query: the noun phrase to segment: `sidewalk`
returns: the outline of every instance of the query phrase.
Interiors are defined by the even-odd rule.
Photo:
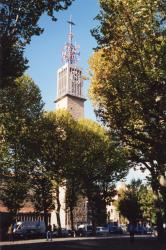
[[[45,239],[32,239],[28,240],[17,240],[13,242],[8,241],[0,242],[0,247],[10,245],[16,245],[29,244],[44,243],[50,243],[50,241],[48,241]],[[52,242],[67,241],[71,241],[77,239],[77,240],[79,239],[83,239],[83,237],[81,238],[53,238]]]
[[[13,250],[17,249],[17,248],[22,250],[23,249],[27,247],[29,248],[27,249],[34,249],[39,248],[44,245],[47,246],[51,245],[56,242],[60,242],[71,241],[75,240],[75,238],[56,238],[51,241],[53,242],[48,241],[45,239],[39,239],[23,240],[19,240],[12,242],[7,241],[1,242],[0,243],[0,250],[13,249]]]

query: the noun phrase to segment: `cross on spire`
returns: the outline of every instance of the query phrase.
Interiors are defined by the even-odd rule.
[[[68,41],[65,45],[62,52],[62,59],[64,63],[76,64],[78,60],[79,56],[80,52],[79,54],[79,46],[77,45],[73,45],[72,41],[73,37],[72,26],[76,25],[75,24],[72,20],[72,18],[70,15],[70,20],[66,22],[70,23],[69,24],[69,26]]]
[[[66,22],[70,23],[69,24],[69,34],[68,35],[69,43],[72,44],[73,33],[72,32],[72,26],[76,25],[74,24],[76,23],[72,22],[72,18],[70,15],[70,20]]]

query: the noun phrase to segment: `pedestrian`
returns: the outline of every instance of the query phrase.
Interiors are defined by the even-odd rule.
[[[47,235],[47,241],[49,241],[49,238],[51,242],[52,240],[52,227],[50,223],[49,223],[47,227],[47,232],[46,237]]]
[[[133,243],[134,241],[135,230],[135,226],[134,223],[130,222],[128,228],[128,230],[130,234],[130,242]]]
[[[11,223],[8,228],[8,237],[10,242],[13,241],[14,241],[13,229],[13,225]]]

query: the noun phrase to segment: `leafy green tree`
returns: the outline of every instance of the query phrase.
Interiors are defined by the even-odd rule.
[[[68,168],[70,161],[71,144],[72,136],[73,132],[72,127],[75,122],[70,114],[66,111],[62,110],[62,111],[59,110],[55,112],[45,112],[38,125],[33,133],[33,137],[36,145],[35,148],[36,148],[34,166],[35,166],[32,172],[32,190],[33,188],[32,196],[33,200],[37,200],[37,206],[44,209],[43,205],[45,205],[45,218],[47,224],[48,213],[54,205],[56,214],[58,227],[60,233],[61,233],[61,229],[60,212],[61,208],[60,197],[60,187],[66,187],[66,182],[70,181],[69,174],[71,171],[71,166]],[[49,187],[47,190],[48,196],[43,196],[45,204],[42,201],[38,196],[40,190],[42,196],[47,185]],[[41,186],[43,184],[46,186]]]
[[[81,172],[80,163],[80,159],[81,147],[80,143],[81,143],[79,130],[78,129],[78,123],[74,122],[72,127],[71,128],[70,137],[70,141],[68,144],[67,155],[68,161],[66,162],[64,174],[65,174],[66,182],[66,207],[69,212],[70,217],[69,215],[72,230],[74,230],[74,210],[77,205],[77,202],[80,196],[81,192],[80,173]]]
[[[31,184],[30,197],[37,212],[44,211],[44,219],[47,226],[49,213],[55,205],[55,200],[57,196],[52,193],[56,193],[56,189],[53,183],[53,175],[52,177],[53,170],[56,171],[57,177],[60,170],[58,164],[58,146],[57,148],[58,141],[57,124],[55,121],[55,116],[53,112],[45,112],[38,122],[36,128],[32,131],[31,136],[34,140],[31,145],[32,151],[35,147],[34,157],[32,157],[33,161],[33,167],[31,171]]]
[[[125,193],[120,200],[118,205],[118,209],[123,217],[127,218],[130,222],[136,223],[136,221],[138,221],[142,219],[141,215],[140,206],[138,202],[138,200],[134,193],[127,192],[129,193]]]
[[[151,190],[150,186],[145,185],[141,185],[138,195],[138,200],[140,205],[140,209],[142,214],[143,219],[147,221],[149,221],[153,224],[156,224],[156,210],[154,206],[154,197],[152,189]]]
[[[165,156],[166,146],[165,116],[166,98],[166,55],[165,57],[166,46],[165,29],[166,25],[165,20],[166,4],[165,0],[160,0],[154,1],[150,0],[146,1],[112,0],[100,0],[101,12],[97,18],[100,22],[100,26],[91,32],[97,40],[100,49],[94,54],[90,60],[90,65],[92,72],[90,94],[95,106],[97,113],[106,124],[117,133],[127,150],[129,159],[133,162],[133,165],[140,163],[143,171],[146,167],[151,175],[151,185],[156,197],[156,206],[159,235],[162,235],[162,219],[160,203],[160,195],[165,203],[165,198],[166,188],[160,181],[161,178],[166,179],[166,160]]]
[[[34,83],[31,78],[27,76],[22,77],[17,79],[15,87],[7,87],[1,90],[0,95],[0,129],[1,135],[3,147],[1,153],[1,162],[0,170],[1,176],[2,183],[1,181],[0,199],[9,210],[15,215],[23,205],[26,197],[29,186],[29,179],[32,166],[31,156],[29,153],[31,150],[30,146],[30,142],[33,140],[30,136],[31,132],[36,126],[38,120],[41,115],[43,107],[43,101],[42,103],[40,92],[38,88]]]
[[[153,192],[151,188],[148,184],[143,184],[141,180],[135,180],[133,179],[130,184],[127,185],[125,189],[123,189],[119,190],[118,195],[119,199],[118,200],[115,204],[122,215],[130,221],[135,222],[135,223],[141,220],[145,222],[150,222],[148,223],[155,224],[156,222],[156,211],[154,205],[154,197]]]
[[[54,210],[55,208],[55,197],[54,192],[55,194],[54,186],[47,173],[42,172],[41,169],[40,167],[38,173],[33,173],[33,175],[31,175],[31,187],[29,197],[28,197],[31,201],[37,213],[43,213],[44,217],[45,224],[48,225],[48,219],[50,211]],[[37,169],[38,168],[34,169],[37,170]]]
[[[77,203],[81,193],[81,187],[78,176],[78,172],[73,169],[74,170],[68,175],[68,179],[66,181],[66,211],[69,212],[69,216],[70,220],[71,228],[73,230],[75,229],[74,222],[75,217],[74,216],[74,210],[78,205],[78,203]]]
[[[60,186],[64,186],[67,193],[66,200],[66,207],[69,207],[70,211],[71,226],[74,227],[73,224],[73,209],[75,202],[76,198],[76,194],[74,191],[73,187],[76,182],[74,177],[73,179],[73,177],[76,172],[75,170],[76,166],[74,163],[75,159],[74,158],[74,153],[73,153],[75,148],[74,143],[76,136],[76,130],[75,132],[76,122],[68,111],[62,109],[55,112],[56,120],[58,127],[58,132],[60,133],[60,137],[58,143],[58,158],[57,162],[61,171],[57,176],[57,174],[53,169],[53,175],[55,179],[56,183],[57,201],[57,214],[59,218],[59,222],[60,220],[60,208],[61,206],[59,198],[59,188]]]
[[[73,0],[23,0],[1,0],[1,28],[0,37],[1,43],[0,47],[1,61],[0,59],[1,76],[0,87],[6,86],[14,83],[14,79],[18,77],[22,76],[27,67],[27,60],[23,56],[24,49],[26,44],[30,42],[32,35],[39,35],[44,31],[38,24],[39,19],[43,13],[47,13],[55,22],[56,20],[54,13],[55,12],[67,9]]]
[[[55,207],[55,198],[54,194],[55,192],[51,177],[51,171],[50,166],[52,160],[52,165],[55,165],[53,157],[54,157],[56,161],[56,153],[53,148],[51,152],[51,148],[54,144],[56,145],[57,134],[55,133],[56,125],[53,120],[51,114],[47,113],[43,113],[43,114],[38,121],[37,125],[31,133],[30,137],[34,139],[33,140],[30,145],[31,149],[30,153],[32,162],[33,162],[33,166],[31,170],[30,178],[30,182],[31,188],[29,191],[28,199],[29,197],[37,213],[43,212],[44,216],[44,220],[46,225],[48,224],[48,219],[50,211]],[[34,150],[35,147],[35,152]]]
[[[127,172],[127,165],[125,161],[124,157],[122,157],[123,153],[120,147],[115,148],[115,145],[113,141],[111,141],[105,129],[98,124],[92,121],[88,120],[79,120],[80,126],[80,157],[79,157],[81,173],[80,178],[80,182],[82,185],[83,195],[88,198],[88,204],[91,209],[91,214],[93,227],[95,232],[95,225],[101,223],[101,221],[99,218],[99,211],[103,210],[104,214],[102,216],[100,213],[100,217],[103,216],[102,224],[104,224],[106,220],[106,205],[107,203],[115,193],[114,190],[115,186],[115,182],[119,180],[124,177]]]
[[[119,194],[119,198],[117,207],[123,217],[127,218],[129,222],[135,223],[140,220],[142,220],[142,215],[140,205],[138,198],[138,195],[140,188],[141,181],[139,179],[138,181],[132,180],[131,184],[127,185],[126,190],[121,190],[121,192]]]
[[[23,53],[24,53],[24,49],[23,46],[19,46],[17,42],[17,39],[14,39],[14,41],[7,41],[7,39],[3,37],[1,37],[0,54],[1,54],[0,63],[0,88],[7,86],[14,85],[15,83],[15,79],[22,76],[25,71],[28,67],[27,65],[28,61],[24,56]]]

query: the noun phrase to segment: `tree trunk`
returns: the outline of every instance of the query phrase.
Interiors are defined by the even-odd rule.
[[[92,210],[92,232],[95,237],[96,234],[96,215],[94,205],[93,203],[91,208]]]
[[[101,211],[103,219],[102,224],[106,224],[107,222],[107,210],[106,201],[104,200],[102,200],[102,207]]]
[[[60,210],[61,206],[59,196],[59,186],[57,186],[56,189],[56,216],[57,220],[58,232],[59,236],[61,236],[61,225],[60,214]]]
[[[74,227],[74,220],[73,211],[73,207],[70,207],[70,218],[71,228],[73,232],[75,228]]]
[[[46,209],[44,209],[44,221],[47,229],[48,223],[48,213]]]
[[[161,210],[158,208],[156,209],[158,209],[156,213],[157,221],[157,225],[158,237],[159,239],[163,239],[164,238],[164,234],[163,221]]]
[[[159,191],[159,187],[160,185],[154,176],[152,176],[153,180],[152,184],[152,188],[155,196],[155,204],[154,204],[156,209],[156,213],[157,225],[158,238],[161,239],[163,239],[164,235],[163,220],[163,216],[162,216],[160,196]]]
[[[95,210],[94,203],[90,196],[88,198],[88,203],[90,207],[91,211],[91,215],[92,227],[92,233],[95,237],[96,233],[96,215]]]

